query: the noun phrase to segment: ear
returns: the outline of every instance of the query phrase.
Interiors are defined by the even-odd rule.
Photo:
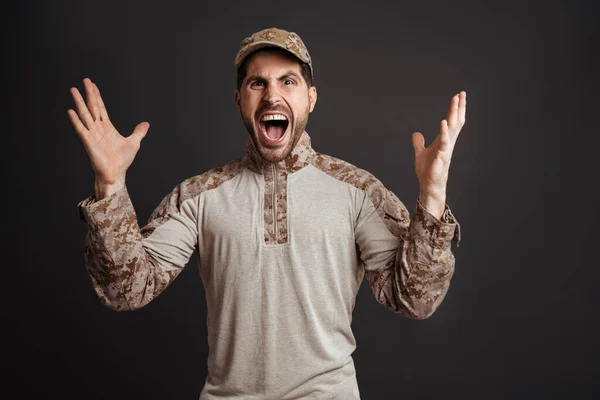
[[[315,86],[311,86],[309,90],[310,111],[311,112],[312,112],[315,106],[317,99],[317,91]]]
[[[240,102],[240,98],[241,96],[239,90],[236,89],[234,93],[234,98],[236,106],[238,110],[238,112],[241,112]]]

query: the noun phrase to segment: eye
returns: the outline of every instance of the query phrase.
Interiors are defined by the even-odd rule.
[[[284,85],[290,85],[294,84],[294,81],[290,79],[285,79],[284,81]]]
[[[253,87],[260,86],[264,86],[264,82],[260,81],[253,81],[255,82],[251,82],[250,86]]]

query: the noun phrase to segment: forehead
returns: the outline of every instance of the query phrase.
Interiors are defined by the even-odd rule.
[[[266,76],[280,73],[283,71],[288,71],[292,70],[300,75],[301,73],[299,60],[288,52],[280,49],[270,49],[260,50],[250,55],[247,61],[246,71],[248,75]]]

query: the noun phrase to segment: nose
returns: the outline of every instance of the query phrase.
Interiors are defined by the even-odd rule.
[[[276,84],[268,84],[265,89],[263,97],[263,101],[267,104],[272,106],[282,102],[282,99],[281,94]]]

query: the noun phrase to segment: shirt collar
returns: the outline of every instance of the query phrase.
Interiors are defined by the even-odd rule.
[[[267,161],[262,157],[256,148],[252,139],[249,137],[246,147],[245,152],[242,158],[243,165],[255,172],[261,174],[265,168],[270,168],[274,165],[288,173],[293,173],[307,166],[313,159],[315,152],[312,147],[310,137],[305,130],[300,139],[294,148],[285,159],[275,163]]]

